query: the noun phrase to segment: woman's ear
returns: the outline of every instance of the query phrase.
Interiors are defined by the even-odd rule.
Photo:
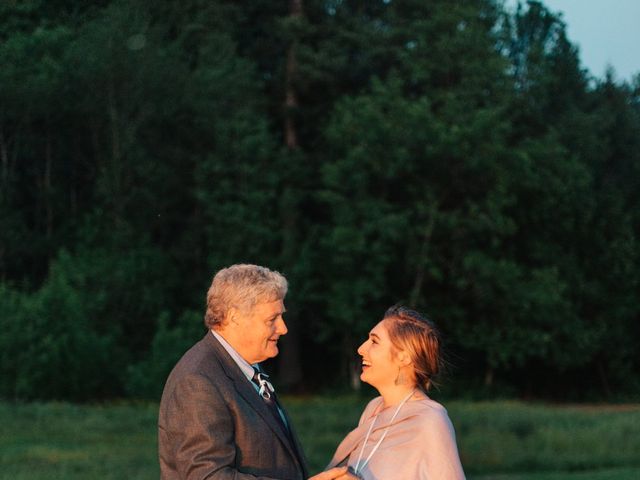
[[[411,360],[409,354],[404,350],[400,350],[397,355],[397,359],[401,367],[405,367],[411,365]]]

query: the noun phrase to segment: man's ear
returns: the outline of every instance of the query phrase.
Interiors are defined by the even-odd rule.
[[[238,317],[239,313],[238,309],[234,307],[230,307],[227,311],[225,318],[225,322],[223,323],[227,324],[238,325]]]

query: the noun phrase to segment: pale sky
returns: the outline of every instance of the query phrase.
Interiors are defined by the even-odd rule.
[[[600,78],[604,76],[607,65],[613,66],[616,79],[631,81],[632,77],[640,73],[640,0],[542,0],[543,4],[551,11],[555,13],[561,12],[563,19],[567,26],[567,36],[572,43],[578,46],[581,63],[596,77]],[[509,0],[505,3],[511,6],[517,4],[516,0]]]

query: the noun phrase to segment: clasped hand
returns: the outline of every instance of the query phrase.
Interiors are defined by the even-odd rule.
[[[356,477],[350,473],[348,471],[347,467],[335,467],[320,473],[308,479],[309,480],[358,480],[358,477]]]

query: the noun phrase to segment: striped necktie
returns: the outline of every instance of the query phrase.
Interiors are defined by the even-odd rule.
[[[253,383],[258,386],[259,394],[275,418],[287,434],[289,437],[290,433],[289,430],[282,417],[279,410],[279,404],[273,386],[269,381],[269,376],[254,367],[254,374],[252,378]]]

